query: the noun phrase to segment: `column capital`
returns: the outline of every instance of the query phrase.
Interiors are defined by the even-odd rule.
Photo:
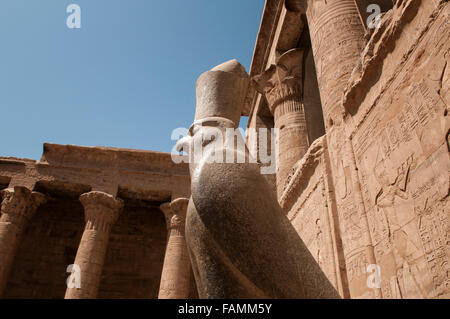
[[[30,220],[40,205],[44,204],[47,200],[46,196],[38,192],[34,192],[23,186],[16,186],[12,189],[6,189],[1,191],[2,198],[1,207],[2,216],[1,220],[5,222],[9,222],[21,227],[26,221]]]
[[[24,228],[35,212],[40,205],[46,202],[46,197],[38,192],[34,192],[27,188],[22,186],[16,186],[16,187],[4,190],[0,192],[2,198],[1,205],[0,228],[0,297],[2,297],[5,290],[10,272],[20,241]]]
[[[190,199],[184,198],[178,198],[171,202],[160,205],[160,208],[163,212],[166,218],[166,223],[168,230],[173,229],[184,230],[186,215],[187,207]]]
[[[186,215],[189,199],[185,198],[178,198],[170,202],[160,205],[160,209],[164,212],[168,232],[166,250],[161,278],[160,288],[158,298],[161,299],[181,299],[189,297],[190,265],[188,252],[184,235],[185,233],[185,227]]]
[[[84,207],[85,211],[85,215],[86,227],[90,229],[92,228],[101,230],[102,227],[109,227],[114,224],[117,220],[121,211],[122,211],[124,205],[122,200],[111,195],[103,192],[95,191],[82,194],[79,198],[80,201]]]
[[[288,51],[279,56],[276,61],[276,64],[272,64],[268,69],[261,74],[254,77],[253,78],[257,91],[265,96],[268,102],[270,109],[273,115],[278,105],[289,99],[301,100],[302,92],[303,49],[294,48]]]

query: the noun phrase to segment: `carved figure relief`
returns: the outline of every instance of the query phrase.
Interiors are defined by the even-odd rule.
[[[396,278],[391,278],[391,288],[394,298],[404,298],[405,296],[419,298],[424,298],[424,290],[418,280],[420,273],[414,263],[420,252],[405,230],[398,217],[399,212],[397,207],[403,205],[397,201],[406,201],[410,198],[407,193],[407,186],[409,173],[413,162],[413,156],[410,156],[401,166],[397,168],[394,180],[390,181],[382,164],[383,160],[379,161],[374,169],[374,175],[381,187],[375,198],[376,205],[380,208],[379,212],[382,212],[387,223],[388,233],[389,245],[394,255],[396,266]]]

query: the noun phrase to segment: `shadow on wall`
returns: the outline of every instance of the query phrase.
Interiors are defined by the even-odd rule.
[[[5,293],[5,298],[63,299],[66,291],[66,280],[69,275],[66,271],[68,265],[73,263],[84,227],[84,210],[79,200],[65,199],[52,199],[40,207],[30,221],[25,231],[14,262]]]
[[[160,203],[146,203],[142,201],[133,201],[125,200],[125,206],[112,230],[109,242],[100,284],[98,298],[102,299],[115,298],[146,299],[150,298],[156,299],[158,295],[167,238],[167,232],[164,215],[159,208]]]

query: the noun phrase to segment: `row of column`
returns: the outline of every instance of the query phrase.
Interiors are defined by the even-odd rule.
[[[79,199],[84,207],[85,215],[85,228],[77,252],[70,277],[67,281],[68,287],[65,295],[65,299],[88,299],[97,297],[107,248],[112,227],[119,217],[124,205],[122,200],[104,192],[94,191],[80,195]],[[0,225],[0,299],[4,294],[11,269],[25,227],[40,205],[44,204],[47,200],[44,195],[19,186],[12,189],[2,190]],[[159,298],[188,298],[190,277],[190,263],[184,236],[184,226],[188,199],[181,198],[160,206],[166,217],[168,236],[166,251],[161,280]]]
[[[364,46],[364,29],[354,0],[330,0],[326,1],[306,0],[288,0],[287,7],[304,11],[306,15],[309,29],[322,105],[324,120],[327,131],[334,125],[342,123],[343,111],[340,104],[345,86]],[[278,169],[276,176],[278,198],[280,198],[289,180],[289,175],[293,166],[306,153],[310,143],[308,135],[307,125],[315,125],[315,123],[306,123],[303,101],[303,83],[309,79],[303,79],[303,50],[299,48],[294,48],[278,56],[276,63],[255,78],[257,90],[265,96],[269,107],[274,117],[274,127],[279,129],[277,141],[279,150],[277,159]]]
[[[17,250],[25,227],[39,206],[47,201],[45,196],[39,193],[31,191],[24,187],[16,187],[12,189],[3,190],[1,195],[3,199],[1,205],[0,228],[0,297],[2,297],[5,291],[7,282],[15,256]]]
[[[277,134],[278,152],[277,156],[278,170],[276,174],[277,194],[278,198],[281,197],[288,181],[288,177],[295,163],[304,156],[308,149],[310,143],[309,140],[303,98],[302,74],[303,70],[303,57],[304,51],[296,48],[288,51],[278,57],[277,62],[263,73],[255,78],[257,90],[265,96],[270,110],[274,118],[274,128],[278,130]]]
[[[365,210],[360,189],[360,184],[350,138],[347,134],[344,120],[346,113],[341,103],[350,77],[359,60],[365,44],[364,35],[365,29],[361,21],[356,1],[352,0],[285,0],[287,10],[301,11],[306,15],[321,101],[324,122],[329,147],[326,156],[332,159],[342,159],[347,162],[352,172],[353,200],[362,221],[361,226],[366,237],[361,246],[365,246],[365,257],[369,264],[375,264],[376,261]],[[278,137],[279,153],[277,158],[278,170],[276,174],[278,199],[280,198],[289,180],[289,174],[295,163],[303,157],[309,144],[306,127],[315,123],[304,123],[303,90],[302,84],[309,80],[302,77],[306,73],[302,71],[303,59],[300,49],[296,48],[286,52],[279,57],[274,65],[255,78],[258,89],[266,98],[269,107],[274,117],[274,126],[281,129]],[[359,283],[353,285],[350,281],[349,286],[350,297],[357,297],[362,294]],[[333,178],[336,185],[336,168],[332,163],[330,167]],[[375,289],[375,296],[380,297],[379,289]],[[341,225],[346,221],[340,221]]]

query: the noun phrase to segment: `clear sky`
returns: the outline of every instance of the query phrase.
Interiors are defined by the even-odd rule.
[[[236,58],[249,70],[255,42],[265,0],[32,0],[0,0],[0,130],[0,156],[8,156],[37,159],[41,158],[43,142],[92,146],[109,146],[170,152],[175,142],[171,140],[171,131],[178,127],[189,127],[193,119],[195,108],[195,81],[201,73],[227,60]],[[73,2],[81,7],[81,29],[68,29],[66,7]]]

